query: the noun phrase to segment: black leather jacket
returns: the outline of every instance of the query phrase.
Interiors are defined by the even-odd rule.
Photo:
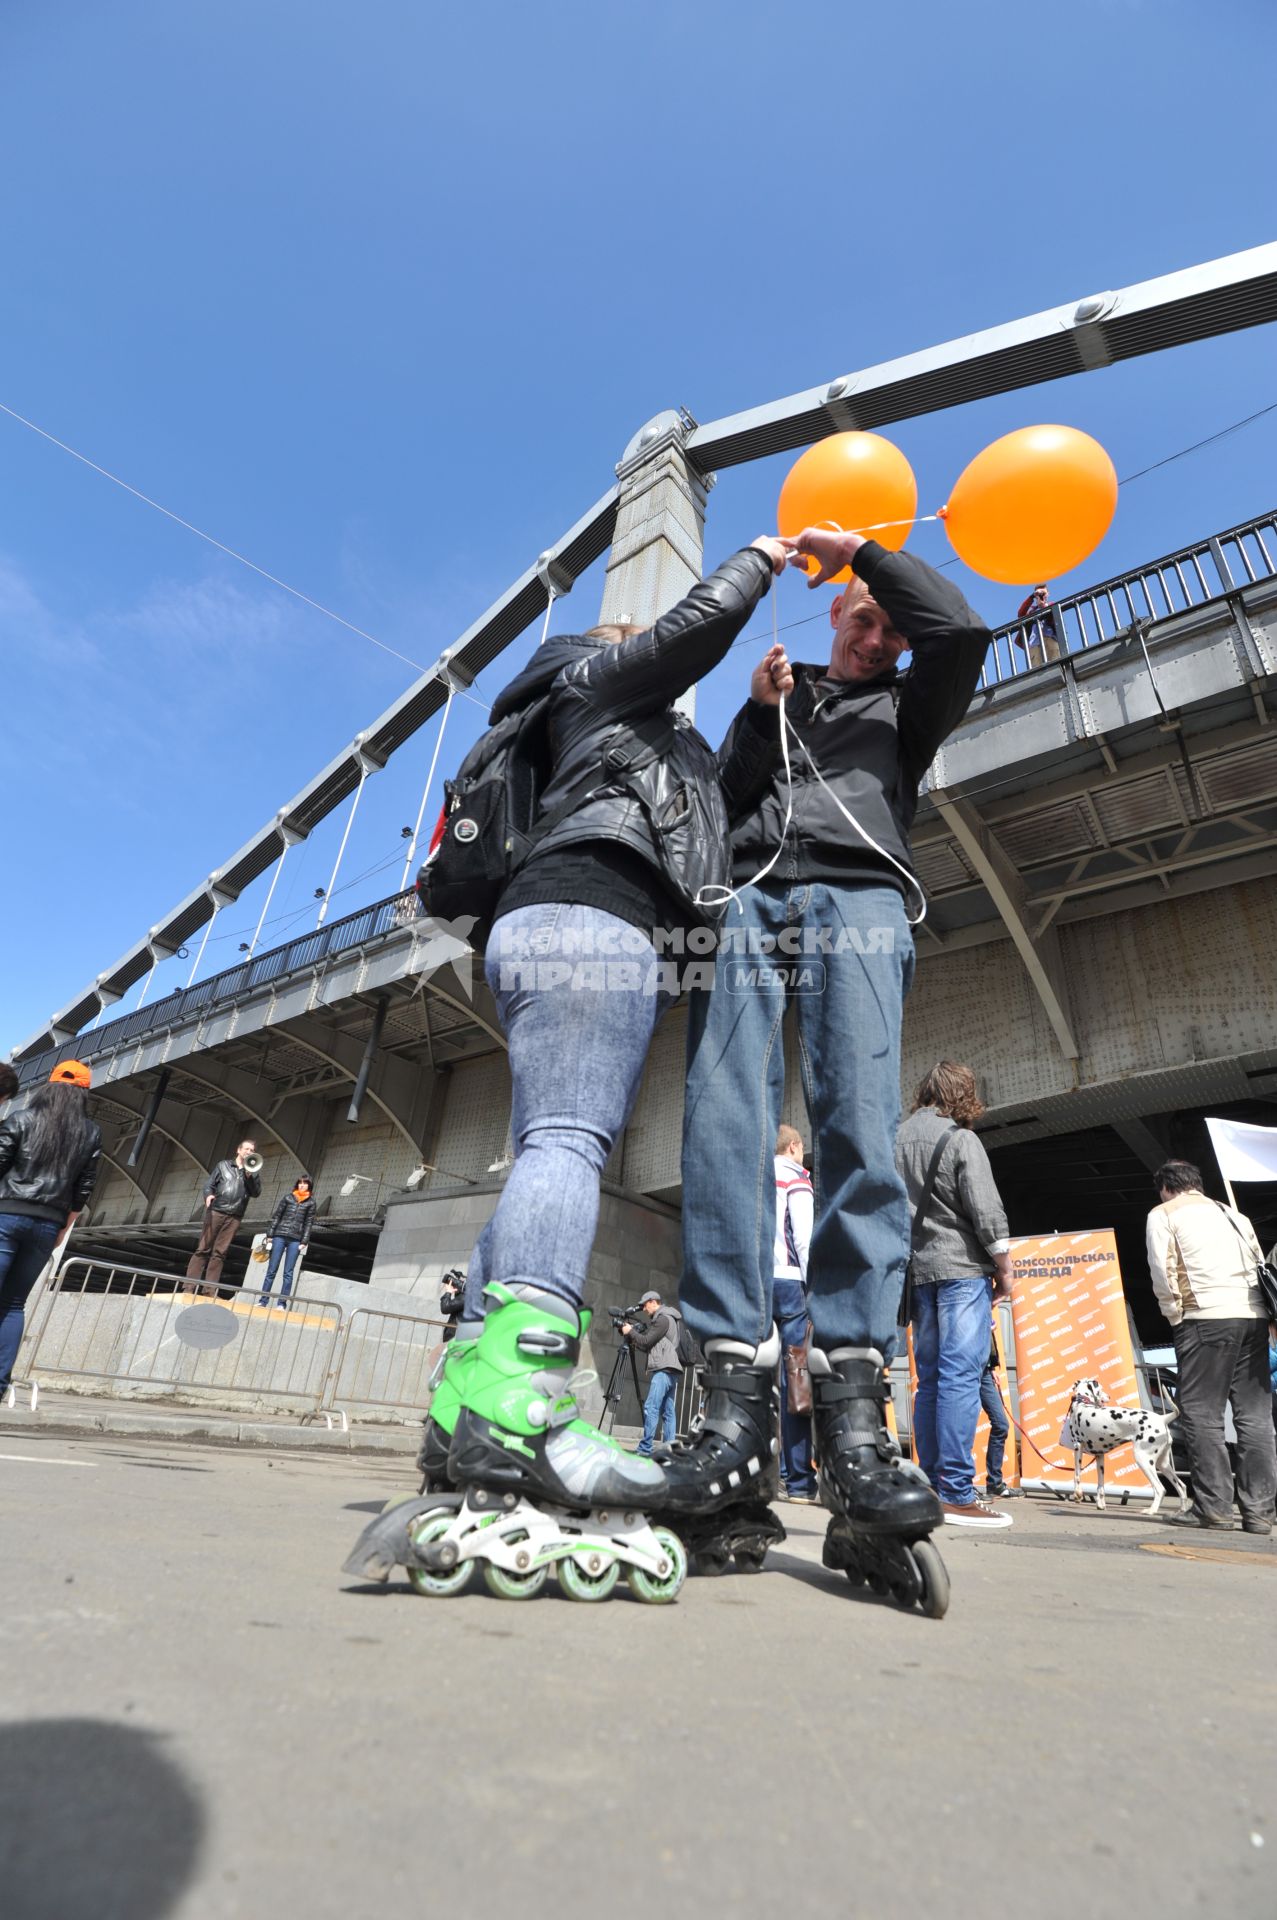
[[[242,1219],[247,1209],[248,1199],[260,1196],[261,1188],[259,1176],[247,1172],[238,1166],[233,1159],[223,1159],[215,1165],[204,1188],[205,1197],[212,1195],[214,1211]]]
[[[21,1214],[64,1224],[68,1213],[84,1208],[92,1193],[100,1165],[101,1135],[98,1126],[90,1120],[82,1154],[74,1166],[62,1167],[33,1158],[29,1141],[31,1114],[25,1109],[10,1113],[0,1124],[0,1212]]]
[[[269,1229],[270,1236],[303,1243],[309,1243],[312,1223],[315,1211],[315,1202],[312,1196],[303,1202],[297,1201],[293,1193],[289,1192],[280,1197],[275,1206]]]
[[[944,739],[959,724],[974,694],[991,636],[957,587],[913,554],[888,551],[870,540],[857,553],[855,571],[910,645],[912,663],[903,674],[893,669],[869,681],[829,683],[826,667],[795,664],[795,689],[787,704],[788,716],[831,789],[874,840],[912,874],[910,834],[922,778]],[[908,896],[918,888],[861,841],[818,780],[801,748],[790,738],[794,806],[785,848],[763,886],[885,884]],[[773,855],[781,838],[788,794],[779,765],[761,801],[736,823],[733,840],[735,884],[750,879]],[[747,721],[738,715],[725,745]]]
[[[689,721],[673,710],[673,701],[721,661],[771,582],[771,564],[760,550],[746,547],[720,566],[648,630],[612,645],[582,636],[556,636],[540,648],[530,664],[499,696],[489,716],[493,724],[550,688],[549,728],[554,774],[543,796],[543,812],[552,811],[576,786],[583,800],[541,840],[522,872],[529,873],[543,854],[582,842],[618,842],[648,862],[692,920],[709,923],[722,909],[697,903],[702,889],[724,886],[730,874],[730,821],[764,791],[776,756],[776,710],[747,703],[727,745],[717,756]],[[626,763],[649,757],[649,764],[630,774]]]

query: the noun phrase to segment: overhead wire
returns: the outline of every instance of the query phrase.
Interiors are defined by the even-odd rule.
[[[424,665],[356,624],[156,500],[13,408],[0,401],[0,411],[132,496],[281,590],[420,673],[430,671]],[[483,700],[474,700],[475,705],[485,706]],[[463,697],[474,698],[458,688]]]

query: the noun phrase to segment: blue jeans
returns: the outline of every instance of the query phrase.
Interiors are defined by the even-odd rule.
[[[815,1480],[812,1467],[813,1443],[810,1414],[802,1416],[789,1412],[786,1375],[782,1364],[780,1376],[781,1426],[781,1474],[790,1495],[815,1494]],[[805,1294],[801,1283],[793,1278],[776,1276],[773,1285],[774,1313],[783,1347],[801,1347],[805,1339],[808,1314]]]
[[[986,1484],[998,1484],[1002,1482],[1005,1448],[1009,1433],[1009,1422],[997,1380],[991,1368],[986,1364],[981,1374],[980,1387],[980,1404],[989,1420],[990,1429],[986,1450]]]
[[[912,1323],[917,1383],[913,1414],[914,1440],[922,1470],[943,1502],[969,1506],[975,1499],[973,1446],[981,1398],[981,1378],[990,1345],[992,1282],[986,1275],[914,1285]]]
[[[272,1240],[260,1303],[266,1306],[275,1276],[282,1260],[284,1268],[284,1275],[280,1291],[280,1300],[286,1300],[291,1290],[294,1272],[302,1243],[292,1239],[283,1239],[276,1234]]]
[[[482,1290],[490,1281],[532,1285],[560,1295],[579,1309],[597,1225],[600,1175],[631,1112],[655,1027],[672,996],[661,988],[658,957],[647,935],[616,916],[586,905],[552,904],[520,908],[496,921],[485,957],[485,972],[507,1040],[513,1088],[511,1123],[514,1163],[494,1214],[480,1236],[468,1268],[465,1315],[468,1321],[483,1317]]]
[[[768,1336],[773,1320],[775,1193],[773,1154],[785,1086],[782,1024],[790,995],[796,999],[801,1075],[813,1132],[814,1227],[806,1279],[816,1347],[873,1347],[891,1359],[910,1232],[905,1189],[894,1163],[894,1139],[899,1113],[900,1037],[903,1001],[912,979],[915,953],[900,894],[886,886],[765,885],[745,888],[723,923],[737,950],[719,944],[713,990],[691,995],[683,1150],[684,1274],[679,1301],[700,1340],[725,1337],[756,1344]],[[740,950],[782,935],[798,956]],[[810,970],[808,978],[787,978],[777,964]]]
[[[676,1391],[679,1375],[676,1371],[660,1369],[650,1375],[644,1405],[643,1435],[636,1452],[650,1457],[658,1430],[663,1425],[662,1439],[668,1443],[674,1439],[676,1432]]]
[[[61,1228],[58,1223],[27,1215],[0,1212],[0,1391],[7,1390],[23,1335],[25,1302],[51,1254]]]

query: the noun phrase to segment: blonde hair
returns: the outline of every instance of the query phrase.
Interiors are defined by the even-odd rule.
[[[781,1125],[778,1131],[775,1150],[776,1154],[783,1154],[795,1145],[802,1145],[802,1136],[796,1128],[786,1123]]]
[[[618,643],[622,640],[647,631],[645,626],[637,623],[617,622],[599,624],[587,630],[584,637],[590,639],[598,639],[610,644]]]

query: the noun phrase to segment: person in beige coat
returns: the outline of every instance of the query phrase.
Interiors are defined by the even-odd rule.
[[[1254,1277],[1263,1255],[1249,1219],[1205,1195],[1200,1171],[1190,1163],[1176,1160],[1165,1163],[1154,1176],[1161,1203],[1148,1216],[1146,1241],[1152,1281],[1163,1314],[1172,1327],[1178,1365],[1180,1412],[1191,1464],[1194,1524],[1227,1529],[1233,1525],[1233,1475],[1224,1440],[1224,1410],[1231,1404],[1237,1435],[1237,1495],[1245,1531],[1267,1535],[1273,1531],[1277,1476],[1268,1357],[1269,1331],[1265,1304]]]

